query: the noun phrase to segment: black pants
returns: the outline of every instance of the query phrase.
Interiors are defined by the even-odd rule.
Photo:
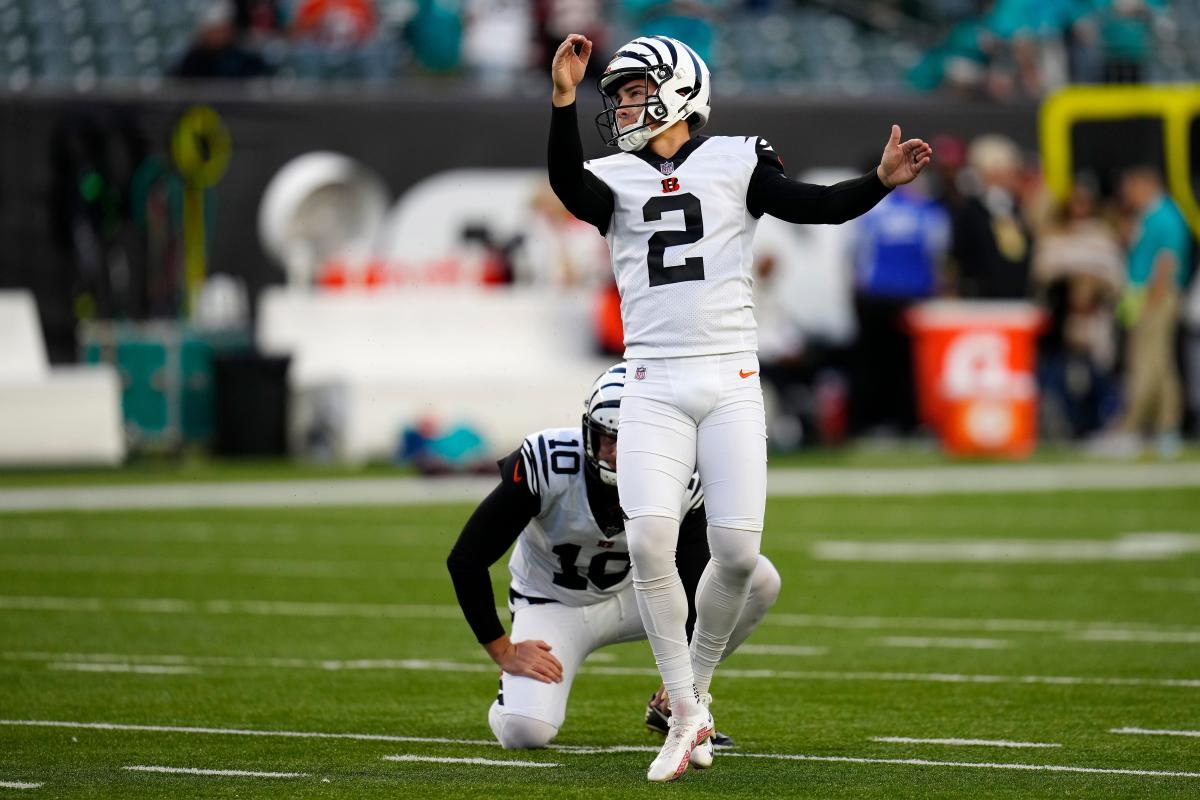
[[[853,434],[884,427],[901,434],[912,434],[917,428],[914,372],[911,340],[904,326],[904,313],[916,301],[867,295],[859,293],[854,300],[859,329],[851,360],[850,383],[850,426]]]

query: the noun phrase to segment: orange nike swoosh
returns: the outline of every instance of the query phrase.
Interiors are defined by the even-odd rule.
[[[513,481],[516,482],[520,482],[524,479],[519,475],[520,460],[514,464]]]
[[[739,376],[744,379],[752,376],[758,373],[755,371],[745,371],[739,370]]]

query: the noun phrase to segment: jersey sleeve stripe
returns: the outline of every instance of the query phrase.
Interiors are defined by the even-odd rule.
[[[529,489],[531,493],[540,498],[541,494],[541,482],[538,475],[533,448],[527,440],[522,447],[522,456],[525,463],[525,473],[529,482]]]
[[[548,458],[547,449],[544,436],[539,435],[537,439],[540,458],[540,463],[543,476],[546,483],[550,480],[549,475]]]

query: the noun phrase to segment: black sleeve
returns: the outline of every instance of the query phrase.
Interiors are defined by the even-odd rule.
[[[613,196],[608,186],[583,167],[583,152],[578,129],[576,104],[560,107],[552,107],[548,152],[548,169],[550,185],[557,196],[568,210],[577,218],[596,226],[602,235],[606,234],[614,208]]]
[[[747,192],[747,208],[756,218],[765,213],[791,223],[839,224],[855,218],[874,207],[891,190],[882,183],[874,170],[860,177],[828,186],[804,183],[791,179],[784,173],[782,161],[766,141],[759,138],[757,148],[759,159],[751,178]]]
[[[479,642],[485,645],[506,633],[497,614],[488,568],[502,557],[529,522],[539,511],[539,501],[529,488],[526,464],[519,449],[500,462],[501,482],[481,503],[470,517],[450,553],[447,562],[459,604],[467,621]]]
[[[700,578],[710,559],[710,553],[707,538],[707,525],[705,507],[701,504],[687,513],[680,525],[676,556],[677,568],[687,596],[688,606],[688,616],[686,626],[687,636],[690,641],[696,618],[695,596]]]

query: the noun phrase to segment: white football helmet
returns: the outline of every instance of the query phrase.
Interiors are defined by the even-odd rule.
[[[640,150],[651,139],[679,120],[686,120],[692,134],[707,123],[710,113],[710,74],[705,62],[689,47],[681,41],[663,36],[644,36],[632,40],[618,50],[597,83],[605,105],[605,111],[596,116],[597,127],[606,144],[628,152]],[[632,79],[646,82],[645,102],[618,107],[615,97],[617,90]],[[618,127],[617,110],[622,107],[640,109],[637,121],[623,129]],[[657,90],[651,94],[649,82],[656,84]]]
[[[582,420],[585,457],[585,469],[609,486],[617,486],[617,475],[614,466],[598,458],[601,434],[617,438],[620,401],[626,378],[626,364],[622,362],[611,367],[599,376],[593,384],[584,405],[585,409]]]

